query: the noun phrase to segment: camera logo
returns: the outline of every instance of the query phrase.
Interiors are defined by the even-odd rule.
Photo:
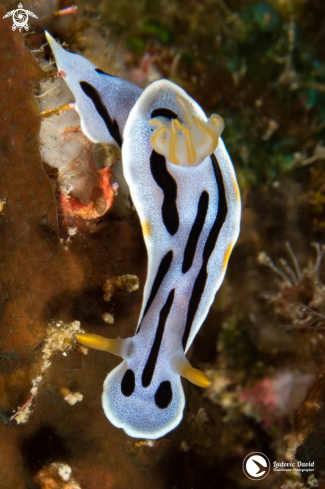
[[[254,480],[262,480],[267,476],[270,471],[271,465],[269,460],[267,456],[260,452],[255,452],[248,454],[245,458],[243,462],[243,470],[245,474],[249,479]]]

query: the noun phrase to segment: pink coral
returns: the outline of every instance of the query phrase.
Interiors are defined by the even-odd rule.
[[[280,425],[284,424],[284,417],[293,412],[302,402],[311,383],[314,379],[313,375],[304,374],[287,371],[277,372],[273,377],[266,377],[260,380],[257,380],[251,388],[247,387],[240,393],[239,397],[241,401],[245,403],[251,415],[260,419],[262,423],[266,428],[270,428],[274,423]]]

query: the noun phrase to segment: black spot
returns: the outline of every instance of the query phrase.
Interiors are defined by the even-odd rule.
[[[182,273],[185,273],[191,268],[195,254],[198,241],[204,225],[208,209],[209,201],[209,195],[207,191],[203,191],[201,195],[199,200],[197,214],[188,238],[184,253],[182,268]]]
[[[116,142],[121,149],[122,144],[122,140],[118,124],[116,120],[112,120],[105,105],[104,105],[98,92],[92,85],[85,81],[81,81],[80,85],[83,91],[92,101],[97,111],[102,118],[109,132]]]
[[[203,252],[203,262],[200,270],[194,284],[191,295],[188,309],[185,328],[182,340],[183,348],[185,349],[195,315],[197,311],[206,283],[208,275],[207,270],[208,261],[216,245],[220,231],[226,219],[228,210],[223,179],[217,160],[214,154],[212,154],[211,158],[214,170],[219,196],[216,218],[206,241]]]
[[[166,409],[172,400],[172,390],[170,381],[162,381],[155,395],[155,403],[159,409]]]
[[[130,369],[128,369],[125,373],[122,380],[121,385],[121,390],[123,395],[127,397],[131,396],[134,391],[135,387],[135,377],[134,372]]]
[[[137,334],[140,330],[141,324],[153,301],[159,289],[161,284],[169,269],[173,258],[173,252],[171,249],[163,258],[160,264],[154,281],[152,287],[150,295],[143,314],[141,322],[137,331]]]
[[[169,109],[165,108],[157,108],[159,109],[155,109],[151,114],[151,118],[160,117],[164,117],[170,120],[173,119],[177,119],[178,115]]]
[[[177,192],[177,183],[167,170],[165,157],[153,151],[150,158],[150,166],[152,175],[157,184],[162,190],[164,194],[164,198],[162,206],[162,220],[168,232],[173,235],[177,232],[179,225],[179,218],[176,204]]]
[[[153,375],[161,344],[162,339],[166,322],[174,299],[174,295],[175,289],[172,289],[165,303],[160,312],[158,324],[154,341],[147,361],[142,375],[142,383],[143,387],[147,387],[150,385]]]
[[[116,76],[107,73],[98,68],[95,68],[95,70],[97,73],[105,75],[110,77],[114,77]]]

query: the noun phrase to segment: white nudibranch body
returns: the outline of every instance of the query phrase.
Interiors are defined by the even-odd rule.
[[[182,419],[185,400],[180,375],[202,387],[208,387],[210,382],[206,375],[190,365],[185,355],[204,320],[224,277],[230,254],[239,234],[240,218],[240,197],[233,166],[220,135],[223,129],[223,119],[215,114],[208,119],[198,104],[176,85],[166,80],[155,81],[143,91],[125,81],[97,73],[95,67],[81,57],[84,70],[79,70],[77,64],[69,64],[65,59],[78,56],[64,51],[48,34],[48,39],[55,55],[60,54],[59,68],[65,71],[67,81],[78,102],[80,116],[89,135],[92,129],[86,120],[94,121],[101,128],[100,137],[106,141],[110,138],[116,140],[117,131],[111,131],[112,125],[118,126],[121,141],[123,170],[132,198],[140,219],[148,255],[148,270],[140,316],[135,336],[124,340],[113,340],[86,334],[76,335],[77,340],[86,345],[116,354],[125,359],[106,377],[102,399],[103,408],[108,419],[132,437],[155,439],[164,435],[177,426]],[[85,92],[79,88],[85,80],[90,85]],[[97,75],[103,77],[102,83],[98,83]],[[88,105],[84,111],[83,102]]]

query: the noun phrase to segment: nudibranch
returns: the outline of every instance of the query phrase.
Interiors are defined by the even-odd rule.
[[[83,132],[92,142],[113,144],[121,148],[123,131],[129,112],[142,92],[140,88],[129,82],[118,77],[108,75],[96,67],[83,56],[66,51],[46,30],[46,37],[54,54],[58,71],[69,87],[75,98],[75,109],[80,117],[80,125]]]
[[[119,355],[124,360],[106,377],[102,398],[103,408],[107,417],[116,427],[123,428],[128,435],[140,438],[155,439],[164,435],[176,427],[182,419],[185,402],[181,376],[201,387],[209,387],[210,381],[204,373],[192,367],[185,356],[205,318],[224,277],[229,257],[239,233],[241,204],[238,187],[232,163],[220,135],[224,125],[221,116],[213,115],[208,119],[195,101],[181,88],[167,80],[155,81],[143,91],[123,80],[105,75],[81,56],[66,52],[48,35],[59,69],[64,71],[65,78],[75,97],[82,123],[82,128],[89,137],[106,142],[111,138],[122,147],[123,170],[132,199],[140,219],[148,256],[148,269],[141,310],[135,336],[125,339],[109,339],[90,334],[77,334],[76,339],[84,345]]]

